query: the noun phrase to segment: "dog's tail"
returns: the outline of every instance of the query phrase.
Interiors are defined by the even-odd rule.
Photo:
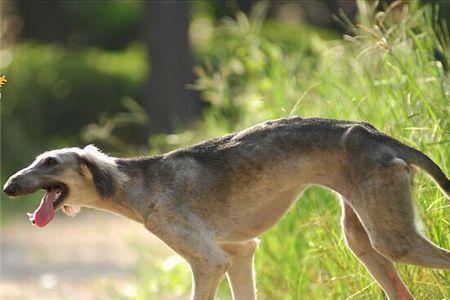
[[[385,135],[385,137],[389,139],[389,145],[396,150],[399,157],[409,164],[419,167],[428,173],[439,186],[446,195],[450,198],[450,181],[441,169],[432,159],[422,152],[399,141],[395,139]]]

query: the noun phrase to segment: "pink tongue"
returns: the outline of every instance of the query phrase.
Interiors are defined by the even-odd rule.
[[[54,208],[53,207],[53,203],[56,198],[56,191],[54,190],[50,190],[52,191],[47,192],[42,199],[40,204],[33,214],[32,219],[37,226],[42,227],[48,224],[53,218],[55,214]]]

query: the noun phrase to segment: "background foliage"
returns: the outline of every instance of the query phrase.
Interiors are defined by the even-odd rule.
[[[202,118],[190,126],[169,134],[156,134],[149,137],[147,145],[125,149],[127,134],[121,134],[122,128],[148,122],[136,101],[143,94],[140,89],[149,68],[145,50],[138,41],[118,51],[108,51],[89,45],[81,50],[71,50],[57,45],[34,42],[20,43],[14,49],[15,59],[5,71],[10,80],[4,93],[9,105],[2,105],[2,175],[26,163],[31,156],[51,145],[56,147],[96,141],[116,153],[139,152],[160,153],[207,138],[238,130],[267,119],[294,115],[315,116],[368,121],[381,130],[426,152],[450,175],[450,83],[445,57],[450,57],[450,39],[446,24],[441,22],[432,6],[398,2],[381,10],[372,4],[358,1],[358,16],[355,25],[348,23],[349,33],[343,37],[332,32],[312,28],[305,24],[289,24],[266,18],[267,9],[264,4],[255,6],[247,15],[239,11],[234,17],[216,20],[206,8],[193,15],[191,40],[197,58],[196,81],[189,87],[199,91],[206,104]],[[280,224],[263,236],[256,258],[258,290],[262,299],[385,299],[373,280],[345,246],[339,226],[340,206],[331,192],[315,187],[307,191]],[[141,282],[138,299],[144,299],[169,289],[184,295],[188,289],[189,275],[187,267],[180,261],[155,261],[149,249],[136,248],[141,253],[137,271]],[[415,196],[426,234],[443,248],[450,248],[448,233],[450,229],[448,201],[423,173],[417,173],[415,181]],[[444,299],[450,295],[450,277],[448,272],[401,265],[401,274],[418,299]],[[222,299],[230,299],[227,289],[223,284],[220,294]]]

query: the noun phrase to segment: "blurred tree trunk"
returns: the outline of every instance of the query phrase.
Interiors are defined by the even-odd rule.
[[[145,88],[144,106],[149,114],[150,118],[150,132],[168,132],[178,125],[183,125],[197,117],[201,110],[201,104],[197,92],[187,89],[186,85],[194,82],[194,75],[192,71],[193,63],[193,58],[189,43],[188,33],[190,16],[190,2],[178,1],[150,1],[143,4],[144,14],[144,29],[145,40],[148,45],[151,64],[149,81]]]

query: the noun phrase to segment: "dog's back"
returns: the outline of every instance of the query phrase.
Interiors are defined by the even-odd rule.
[[[356,183],[352,181],[352,177],[362,178],[373,168],[387,163],[396,157],[403,157],[407,146],[385,135],[368,123],[316,118],[306,119],[295,117],[268,121],[239,132],[171,152],[165,156],[165,170],[171,170],[174,179],[167,183],[182,199],[186,199],[186,205],[201,208],[197,211],[205,218],[216,224],[230,224],[229,220],[239,220],[234,223],[240,231],[250,230],[249,236],[265,230],[278,220],[287,210],[305,187],[312,184],[325,186],[348,197]],[[271,207],[269,212],[266,207]]]

